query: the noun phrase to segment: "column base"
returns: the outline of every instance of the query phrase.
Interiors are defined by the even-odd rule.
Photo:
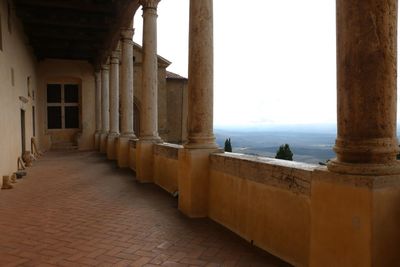
[[[115,160],[117,159],[116,150],[116,142],[119,136],[119,134],[117,133],[110,133],[107,137],[107,158],[111,160]]]
[[[108,133],[101,133],[100,136],[100,152],[103,153],[107,153],[107,139]]]
[[[179,150],[179,156],[178,154],[179,162],[178,180],[179,196],[179,210],[189,217],[193,218],[206,217],[208,216],[208,198],[209,176],[210,171],[209,168],[210,161],[209,160],[209,154],[221,151],[218,149],[192,149],[184,148]]]
[[[100,132],[96,132],[94,136],[94,149],[96,150],[100,150],[100,138],[101,134]]]
[[[154,144],[159,143],[157,140],[144,140],[140,139],[136,143],[136,177],[138,181],[142,183],[147,183],[155,181],[153,175],[154,155],[153,150]]]
[[[397,250],[400,242],[400,229],[398,225],[400,216],[398,204],[400,200],[400,175],[380,176],[346,175],[329,172],[325,169],[321,168],[314,172],[312,181],[311,204],[311,227],[310,266],[396,266],[400,261],[400,255]]]
[[[336,173],[344,174],[359,175],[387,175],[400,174],[400,162],[396,161],[384,164],[375,164],[345,163],[339,161],[335,158],[329,162],[327,166],[329,171]]]
[[[120,135],[117,141],[117,146],[116,150],[117,154],[117,163],[119,168],[125,168],[129,167],[129,149],[130,143],[129,145],[130,140],[135,140],[136,138],[134,135],[130,136],[126,136]]]

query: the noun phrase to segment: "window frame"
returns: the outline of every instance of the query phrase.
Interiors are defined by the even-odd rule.
[[[77,130],[81,129],[81,87],[79,83],[75,82],[47,82],[46,85],[46,127],[47,131],[58,131],[73,130]],[[78,109],[78,128],[66,128],[65,125],[65,108],[68,107],[77,107]],[[48,107],[60,107],[61,109],[61,128],[49,128],[48,115]],[[47,95],[48,85],[50,85],[51,84],[56,84],[61,85],[61,102],[59,103],[51,103],[47,102]],[[78,88],[78,102],[68,103],[65,102],[65,85],[76,85]]]

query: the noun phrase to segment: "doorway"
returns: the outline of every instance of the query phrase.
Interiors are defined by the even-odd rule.
[[[20,111],[21,123],[21,155],[22,156],[26,150],[26,141],[25,124],[25,110],[21,109]]]

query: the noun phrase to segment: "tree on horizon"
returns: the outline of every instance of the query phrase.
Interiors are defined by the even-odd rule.
[[[293,154],[288,144],[283,144],[285,145],[281,145],[277,151],[276,154],[275,158],[278,159],[293,161]]]
[[[232,152],[231,138],[227,138],[225,141],[224,150],[226,152]]]

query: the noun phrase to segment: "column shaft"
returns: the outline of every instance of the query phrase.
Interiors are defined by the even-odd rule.
[[[134,85],[133,54],[133,43],[132,39],[134,32],[134,28],[125,28],[121,30],[121,44],[122,48],[121,55],[121,135],[135,138],[133,122],[134,120]]]
[[[95,109],[96,129],[96,133],[97,133],[101,132],[102,127],[101,122],[101,105],[102,107],[101,98],[102,89],[101,86],[101,71],[99,70],[95,72]]]
[[[108,133],[109,131],[109,116],[110,118],[109,109],[109,66],[108,64],[106,65],[102,65],[102,82],[101,80],[102,88],[102,95],[101,99],[102,107],[102,113],[101,111],[102,117],[102,133]]]
[[[188,143],[185,147],[198,148],[216,148],[215,138],[213,132],[213,0],[207,0],[199,1],[197,0],[190,0],[189,61],[188,103]]]
[[[397,95],[396,91],[397,59],[397,0],[337,0],[337,68],[338,134],[335,147],[337,157],[327,166],[331,171],[354,174],[381,174],[398,173],[399,169],[396,159],[398,148],[396,133],[396,103]]]
[[[112,52],[110,64],[111,69],[110,74],[110,134],[119,134],[119,51],[116,51]]]
[[[157,99],[158,91],[158,70],[157,47],[157,5],[159,0],[142,1],[143,9],[143,54],[142,77],[142,103],[140,135],[140,139],[145,140],[159,140],[158,129],[158,103]]]

